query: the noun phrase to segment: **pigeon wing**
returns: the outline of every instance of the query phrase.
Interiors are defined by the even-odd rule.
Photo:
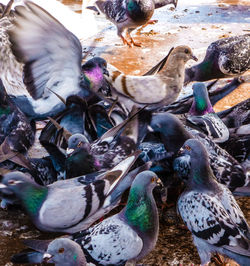
[[[15,21],[15,27],[9,31],[10,40],[12,44],[12,50],[18,61],[24,63],[24,82],[30,94],[34,99],[45,98],[51,93],[49,89],[54,91],[63,97],[66,97],[69,90],[79,89],[79,82],[81,67],[81,45],[78,39],[59,22],[42,8],[31,2],[26,2],[27,7],[20,6],[16,8],[17,18]],[[56,87],[61,89],[56,91]]]
[[[184,194],[178,201],[178,210],[183,220],[193,235],[199,238],[204,240],[208,243],[215,246],[219,247],[226,246],[236,246],[242,238],[242,236],[238,228],[238,227],[225,209],[221,202],[213,195],[204,194],[199,192],[195,192],[191,191]]]
[[[93,227],[88,230],[90,233],[77,241],[81,241],[81,245],[83,246],[85,253],[90,255],[93,259],[97,261],[101,264],[108,264],[119,265],[123,262],[136,257],[140,254],[143,246],[143,242],[136,232],[129,227],[126,223],[120,220],[116,214]]]

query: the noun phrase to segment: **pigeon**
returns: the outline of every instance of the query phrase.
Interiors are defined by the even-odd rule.
[[[187,120],[187,124],[198,129],[210,137],[214,142],[218,143],[222,143],[228,140],[229,136],[229,130],[223,122],[214,111],[210,101],[208,95],[207,89],[204,83],[199,82],[194,84],[192,88],[193,90],[193,96],[194,98],[193,103],[190,109],[186,119]]]
[[[205,148],[198,140],[192,139],[188,139],[184,144],[180,151],[179,155],[188,157],[189,164],[189,169],[187,179],[187,185],[185,190],[179,198],[177,208],[184,222],[192,234],[194,243],[198,251],[202,265],[207,265],[210,261],[212,253],[219,253],[228,257],[234,260],[241,265],[250,265],[250,228],[241,210],[231,192],[223,185],[217,182],[209,165],[209,158]]]
[[[105,82],[103,75],[104,73],[108,74],[106,68],[107,64],[105,60],[99,57],[93,58],[88,61],[81,67],[82,53],[82,48],[80,42],[76,36],[65,28],[63,25],[42,8],[29,1],[25,1],[26,7],[18,6],[15,9],[17,18],[14,22],[15,27],[12,27],[8,32],[12,51],[18,61],[24,64],[23,71],[24,79],[24,83],[31,97],[25,95],[13,96],[13,100],[27,116],[37,119],[44,119],[48,116],[53,116],[65,108],[65,104],[60,100],[66,97],[75,94],[83,97],[87,100],[95,96],[90,89],[97,90],[101,87],[103,82]]]
[[[234,79],[224,86],[222,87],[217,87],[215,90],[213,85],[217,82],[217,80],[212,82],[211,83],[207,85],[208,92],[210,101],[213,107],[219,100],[220,100],[240,86],[241,83],[242,85],[243,80],[238,78],[234,78]],[[175,102],[164,107],[158,110],[160,112],[169,112],[175,114],[183,114],[187,113],[190,109],[192,105],[193,101],[193,94],[191,94],[179,99]]]
[[[105,74],[106,79],[112,84],[112,95],[115,95],[121,103],[123,103],[130,111],[134,104],[141,106],[148,104],[148,109],[154,109],[162,107],[175,101],[179,94],[183,86],[185,65],[190,59],[197,60],[188,46],[179,46],[175,48],[172,48],[167,56],[166,62],[164,66],[161,70],[153,75],[139,76],[126,75],[113,66],[109,64],[107,68],[109,73],[108,78]]]
[[[121,123],[105,132],[100,138],[91,143],[88,140],[85,135],[79,133],[73,135],[69,132],[67,132],[67,136],[61,133],[61,138],[65,138],[67,142],[66,144],[67,148],[64,154],[63,151],[62,153],[60,144],[63,140],[58,140],[59,144],[58,146],[54,143],[50,143],[43,137],[40,141],[49,153],[52,159],[56,169],[60,172],[66,171],[64,175],[65,178],[70,178],[101,170],[109,169],[116,165],[136,150],[141,138],[144,138],[138,134],[138,138],[135,138],[132,134],[124,132],[128,129],[130,121],[142,114],[143,109],[132,111],[128,118]],[[56,127],[60,130],[65,130],[59,125],[54,122],[56,121],[51,120]]]
[[[51,247],[52,243],[57,247],[64,247],[64,250],[56,249],[60,253],[66,253],[68,248],[72,250],[76,243],[81,247],[88,263],[93,263],[93,265],[124,265],[127,261],[134,263],[147,255],[155,246],[158,237],[159,225],[158,211],[152,193],[153,188],[162,183],[152,171],[143,171],[137,175],[131,186],[127,204],[121,212],[110,217],[84,231],[77,232],[69,237],[72,242],[68,240],[67,249],[61,244],[66,243],[62,237],[52,241],[52,242],[44,240],[29,240],[24,242],[27,246],[38,251],[32,251],[28,253],[23,253],[17,254],[12,257],[12,262],[26,263],[30,262],[30,258],[34,258],[32,263],[41,263],[43,253],[43,258],[47,258],[47,262],[53,262],[54,257],[50,256],[55,253],[55,249]],[[58,241],[60,245],[57,244],[53,241]],[[59,259],[58,252],[55,256]]]
[[[185,70],[185,83],[188,83],[192,81],[204,81],[213,79],[224,78],[234,75],[239,75],[247,71],[250,67],[250,33],[242,35],[236,36],[220,39],[210,44],[207,49],[205,57],[202,62]]]
[[[159,139],[164,145],[166,150],[169,154],[169,159],[172,152],[172,158],[174,158],[186,140],[191,139],[198,139],[205,146],[207,150],[209,155],[210,165],[218,182],[219,182],[227,186],[230,190],[234,190],[238,187],[246,186],[249,182],[249,176],[245,174],[243,167],[227,152],[221,148],[214,142],[208,137],[204,134],[196,130],[188,128],[186,129],[179,119],[175,115],[168,113],[160,113],[152,116],[152,119],[150,125],[150,130],[155,134],[159,135]]]
[[[220,112],[218,112],[218,115],[226,125],[229,128],[236,128],[246,124],[250,124],[250,98],[247,99],[230,108]]]
[[[83,266],[87,265],[86,259],[80,245],[68,238],[62,237],[63,238],[58,238],[52,241],[27,240],[23,241],[26,245],[35,250],[36,251],[25,252],[17,254],[12,256],[11,261],[13,263],[52,263],[57,266]]]
[[[0,132],[0,164],[8,160],[9,160],[20,165],[30,167],[29,163],[27,161],[23,155],[28,151],[30,147],[34,144],[36,128],[34,121],[29,121],[28,119],[22,112],[18,107],[16,107],[12,100],[7,94],[3,85],[2,81],[0,79],[0,125],[1,123]],[[3,166],[3,164],[0,165]]]
[[[38,185],[24,174],[20,172],[12,172],[4,175],[0,188],[3,194],[15,194],[37,228],[43,231],[73,233],[85,229],[98,219],[118,205],[122,193],[132,184],[131,176],[125,176],[137,158],[140,152],[138,151],[133,154],[120,163],[114,170],[107,171],[102,179],[86,184],[79,185],[79,181],[64,180],[55,182],[47,187]]]
[[[239,162],[242,164],[243,162],[247,160],[250,155],[250,124],[246,124],[248,125],[243,125],[237,128],[230,129],[230,135],[229,140],[225,142],[220,144],[220,146],[224,149],[231,155]]]
[[[150,0],[104,0],[98,0],[94,2],[99,11],[105,14],[106,18],[114,24],[117,28],[117,34],[122,40],[124,44],[130,47],[133,45],[141,47],[141,43],[136,43],[130,35],[133,30],[140,26],[141,26],[156,22],[154,21],[150,21],[155,9],[169,4],[173,4],[176,8],[177,4],[177,0],[167,0],[163,1],[157,0],[158,1]],[[90,9],[94,9],[91,5]],[[125,32],[126,36],[123,36]]]

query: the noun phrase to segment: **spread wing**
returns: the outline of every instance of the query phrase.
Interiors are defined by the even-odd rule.
[[[42,8],[31,2],[26,2],[27,7],[20,6],[16,7],[17,18],[15,21],[15,26],[9,32],[10,40],[12,44],[12,50],[18,61],[24,63],[24,82],[30,94],[34,99],[45,98],[52,93],[48,90],[50,89],[56,92],[61,96],[66,98],[69,93],[79,89],[79,83],[81,67],[81,53],[82,49],[79,41],[75,35],[70,32],[59,22]]]

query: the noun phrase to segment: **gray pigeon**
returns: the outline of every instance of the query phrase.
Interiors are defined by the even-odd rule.
[[[101,12],[105,14],[106,18],[116,25],[117,29],[117,35],[122,39],[123,43],[131,47],[133,45],[137,46],[141,46],[141,44],[134,41],[130,34],[133,30],[140,26],[151,23],[153,23],[156,21],[150,21],[150,19],[154,13],[154,9],[170,4],[172,4],[176,7],[178,0],[132,0],[96,0],[95,4]],[[123,36],[125,32],[127,36]],[[93,6],[88,8],[93,9]]]
[[[87,265],[86,259],[80,245],[76,243],[68,238],[58,238],[52,241],[45,241],[27,240],[23,242],[27,245],[36,251],[25,252],[14,255],[11,259],[11,262],[16,263],[53,263],[57,266],[83,266]]]
[[[159,223],[158,212],[155,201],[152,194],[152,189],[158,184],[162,183],[153,171],[143,171],[137,175],[131,187],[126,207],[119,213],[110,217],[86,230],[73,234],[69,238],[80,245],[86,257],[87,262],[96,265],[124,265],[127,261],[134,263],[147,255],[155,246],[158,237]],[[54,246],[62,248],[60,239],[60,245],[51,245],[55,240],[49,244],[50,241],[38,240],[29,240],[24,243],[29,247],[43,253],[46,249],[48,254],[44,254],[43,257],[47,257],[49,262],[54,262],[51,254],[58,258],[62,256],[55,251]],[[13,256],[12,262],[26,263],[31,261],[30,258],[33,258],[32,263],[41,263],[42,258],[38,256],[39,252],[31,252],[29,253],[21,253]],[[61,253],[67,252],[64,246],[64,250],[61,249]],[[69,246],[74,244],[68,241]]]
[[[202,62],[196,65],[186,69],[185,78],[185,83],[193,81],[205,81],[213,79],[223,78],[234,75],[239,75],[247,71],[250,67],[250,34],[248,34],[230,37],[221,39],[211,43],[207,49],[205,57]]]
[[[193,138],[199,140],[206,148],[209,154],[210,165],[216,177],[217,181],[225,185],[232,191],[236,189],[236,187],[241,187],[246,186],[249,182],[249,176],[245,174],[245,171],[241,165],[226,151],[221,148],[214,142],[208,137],[204,134],[194,129],[186,128],[176,116],[169,113],[161,113],[157,114],[154,114],[151,121],[150,126],[153,131],[158,134],[168,153],[176,155],[186,140]],[[185,170],[183,174],[185,176]]]
[[[108,81],[112,86],[112,96],[118,97],[118,100],[126,106],[130,111],[133,105],[142,106],[148,104],[150,109],[163,107],[175,101],[179,94],[183,86],[184,78],[185,64],[191,59],[197,61],[197,58],[193,54],[191,48],[187,46],[177,46],[176,48],[172,48],[166,57],[165,61],[158,71],[153,75],[136,76],[130,75],[126,75],[113,66],[108,63],[107,69],[109,73],[109,76],[104,75]]]
[[[22,205],[32,220],[36,227],[43,231],[63,232],[72,233],[85,229],[118,205],[123,192],[130,186],[135,176],[126,175],[129,170],[141,152],[137,151],[112,169],[106,172],[104,176],[100,179],[88,184],[84,183],[80,184],[82,180],[76,179],[58,181],[46,187],[41,186],[35,183],[21,172],[13,172],[5,175],[0,186],[1,192],[9,195],[11,190],[21,201]]]
[[[191,107],[187,116],[187,124],[192,126],[203,132],[207,135],[217,143],[221,143],[227,141],[229,137],[229,130],[223,122],[214,111],[209,98],[207,89],[204,83],[199,82],[194,84],[192,88],[193,90],[193,103]]]
[[[201,260],[202,265],[209,263],[212,253],[219,253],[227,256],[243,266],[250,265],[250,229],[242,212],[231,192],[223,185],[217,182],[209,165],[209,158],[204,146],[198,140],[188,139],[184,144],[178,155],[188,158],[190,167],[189,170],[186,189],[181,195],[178,201],[178,210],[183,220],[188,228],[191,232]]]

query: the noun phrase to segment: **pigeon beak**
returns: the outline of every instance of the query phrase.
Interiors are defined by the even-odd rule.
[[[198,61],[198,58],[192,54],[191,57],[194,61]]]
[[[149,132],[154,132],[153,128],[149,125],[148,124],[147,128]]]
[[[109,73],[107,69],[105,68],[103,68],[103,74],[109,77]]]
[[[67,148],[66,151],[67,156],[70,156],[74,151],[74,149]]]
[[[184,148],[181,147],[177,154],[177,156],[179,156],[183,155],[184,151]]]
[[[7,187],[7,186],[3,184],[0,184],[0,189],[8,188]]]
[[[164,186],[160,178],[157,178],[156,182],[158,186],[164,187]]]
[[[48,263],[53,256],[52,255],[48,253],[44,253],[43,257],[43,261],[42,262]]]

